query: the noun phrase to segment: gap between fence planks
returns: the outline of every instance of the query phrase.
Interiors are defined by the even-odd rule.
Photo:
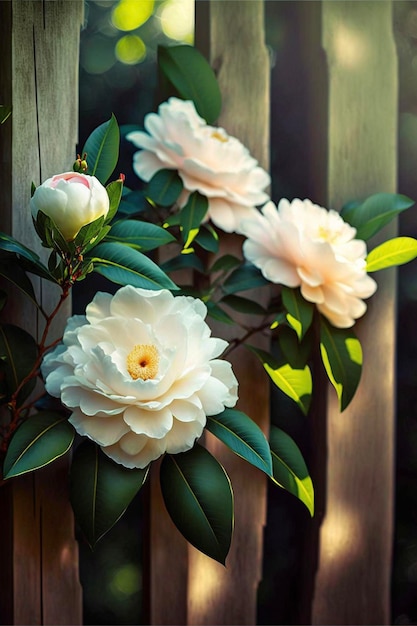
[[[37,184],[54,173],[71,170],[74,159],[78,128],[78,76],[79,36],[83,15],[83,0],[27,1],[7,0],[0,3],[0,41],[1,51],[0,102],[13,105],[12,117],[0,128],[1,158],[0,184],[1,204],[0,229],[41,253],[40,244],[32,225],[29,207],[31,180]],[[68,459],[64,459],[31,475],[23,476],[0,488],[0,622],[10,624],[82,624],[81,592],[78,579],[78,551],[74,536],[73,519],[67,492]],[[35,335],[41,331],[41,324],[32,305],[19,293],[13,292],[1,320],[20,325]],[[59,291],[34,279],[34,287],[41,296],[44,309],[50,310],[56,301]],[[55,336],[59,336],[70,310],[69,304],[54,327]]]

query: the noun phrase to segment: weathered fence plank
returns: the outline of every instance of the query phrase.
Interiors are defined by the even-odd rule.
[[[393,501],[395,298],[395,272],[387,271],[378,277],[379,290],[370,303],[367,316],[356,325],[364,350],[364,372],[357,395],[348,409],[340,416],[334,392],[329,391],[327,424],[327,444],[326,513],[320,532],[319,560],[311,618],[315,624],[390,624],[389,610]],[[321,37],[315,44],[324,49],[328,75],[328,100],[323,109],[327,116],[324,140],[327,134],[326,153],[318,165],[325,173],[326,197],[314,198],[330,208],[339,209],[349,199],[360,199],[379,191],[394,192],[396,184],[397,75],[396,55],[392,32],[392,3],[323,1],[319,7],[321,14]],[[394,226],[385,230],[384,237],[396,235]],[[311,96],[314,100],[314,72],[312,68]]]
[[[29,1],[8,0],[0,3],[0,46],[2,69],[0,76],[0,101],[13,106],[12,117],[0,129],[1,156],[0,181],[1,204],[0,229],[11,234],[30,247],[41,249],[32,225],[29,206],[31,180],[37,184],[55,173],[71,169],[77,140],[78,116],[78,63],[80,26],[83,18],[83,4],[81,0]],[[11,624],[78,624],[82,622],[81,595],[78,579],[78,551],[74,537],[73,520],[67,492],[67,462],[63,461],[33,475],[18,478],[0,488],[0,581],[0,621]],[[22,326],[35,335],[42,330],[36,312],[20,294],[13,294],[2,318]],[[50,311],[57,298],[58,292],[34,280],[34,285],[41,297],[43,307]],[[56,335],[61,331],[63,318],[54,326]],[[69,313],[68,307],[62,316]]]

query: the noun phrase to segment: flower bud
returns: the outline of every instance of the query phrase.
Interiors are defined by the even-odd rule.
[[[76,172],[80,172],[85,173],[88,169],[88,165],[86,159],[87,155],[88,154],[84,153],[82,158],[78,153],[77,158],[73,165],[73,171]]]
[[[106,217],[109,210],[109,198],[105,188],[96,177],[74,172],[66,172],[49,178],[37,188],[32,197],[30,203],[32,215],[36,219],[39,210],[51,218],[67,241],[72,241],[76,236],[81,228],[102,216]]]

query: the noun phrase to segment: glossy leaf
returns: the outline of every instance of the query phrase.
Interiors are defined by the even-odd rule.
[[[218,415],[208,417],[206,428],[234,452],[239,456],[269,475],[272,475],[272,461],[269,446],[264,434],[257,424],[244,413],[234,409],[226,409]]]
[[[322,359],[328,376],[336,391],[339,400],[340,410],[342,411],[349,405],[355,394],[360,380],[362,368],[362,351],[361,344],[352,330],[335,328],[321,316],[320,329],[320,346]]]
[[[180,223],[184,245],[185,249],[189,247],[199,231],[200,226],[207,212],[208,206],[208,199],[196,191],[190,195],[186,204],[180,211]]]
[[[196,243],[209,252],[216,254],[219,248],[219,237],[216,231],[209,225],[203,225],[200,229],[195,239],[195,243]]]
[[[305,415],[307,415],[311,401],[312,387],[312,378],[310,369],[307,365],[301,369],[292,368],[284,359],[279,360],[275,359],[272,355],[262,350],[247,345],[246,347],[255,353],[261,361],[264,368],[276,386],[286,395],[294,401]]]
[[[98,540],[107,533],[121,517],[132,500],[141,488],[145,481],[148,473],[148,468],[142,469],[137,468],[129,469],[114,462],[102,452],[94,442],[86,440],[77,447],[74,453],[70,473],[70,497],[76,520],[90,546],[94,547]]]
[[[230,274],[223,285],[223,289],[226,294],[230,294],[258,287],[261,287],[270,284],[256,267],[250,264],[245,263]]]
[[[270,444],[273,466],[273,479],[278,485],[297,497],[307,507],[312,517],[314,514],[314,491],[313,484],[303,457],[298,447],[292,438],[282,430],[271,424],[270,437]]]
[[[115,116],[112,114],[111,118],[96,128],[88,138],[83,148],[82,153],[87,153],[88,175],[94,175],[104,185],[112,174],[116,166],[119,155],[119,151],[120,135],[118,125]]]
[[[75,435],[75,430],[65,417],[60,413],[42,411],[32,416],[23,422],[16,431],[9,444],[4,464],[4,478],[11,478],[40,468],[52,462],[66,453],[72,445]]]
[[[214,319],[223,323],[227,324],[232,325],[236,323],[234,319],[223,309],[219,305],[212,301],[208,301],[206,304],[209,316]]]
[[[165,207],[170,207],[176,202],[183,188],[183,183],[176,170],[170,169],[162,169],[157,172],[148,183],[146,195],[153,202],[158,206]]]
[[[0,249],[14,254],[18,256],[18,258],[24,260],[21,264],[23,268],[32,273],[52,282],[56,282],[47,269],[40,261],[39,256],[13,238],[4,233],[0,233]]]
[[[266,315],[266,310],[259,304],[256,301],[230,294],[222,298],[221,303],[228,306],[234,310],[245,314],[258,315]]]
[[[299,289],[294,289],[286,287],[282,287],[282,298],[284,306],[287,312],[286,317],[288,323],[295,331],[300,341],[301,341],[307,331],[310,327],[313,319],[314,309],[314,305],[303,298]]]
[[[166,261],[159,266],[165,272],[171,272],[183,269],[193,269],[200,272],[200,273],[204,273],[204,267],[201,259],[194,254],[188,254],[186,255],[180,254]]]
[[[386,241],[369,252],[366,260],[367,264],[366,266],[367,272],[372,272],[384,269],[393,266],[398,266],[409,262],[417,257],[417,240],[410,237],[399,237]]]
[[[128,284],[146,289],[158,289],[165,288],[174,290],[178,288],[171,280],[153,261],[140,252],[122,244],[113,242],[108,243],[101,243],[92,250],[94,255],[91,259],[94,263],[94,270],[103,275],[110,280],[118,284],[126,285]]]
[[[160,478],[162,492],[166,507],[175,525],[187,540],[199,550],[224,565],[230,546],[233,528],[233,495],[230,481],[224,469],[212,455],[204,448],[197,444],[193,448],[186,452],[174,455],[165,455],[161,465]]]
[[[0,258],[0,276],[4,277],[13,284],[21,291],[26,294],[36,307],[39,307],[34,291],[32,283],[24,270],[17,264],[10,259]]]
[[[415,202],[406,196],[398,194],[380,193],[371,196],[361,203],[356,205],[352,203],[341,211],[342,218],[357,229],[356,238],[358,239],[367,240],[382,229],[386,225],[392,221],[396,216],[413,205]]]
[[[38,347],[33,337],[20,327],[9,324],[0,325],[0,357],[3,361],[3,369],[7,391],[9,397],[14,393],[26,377],[32,370],[36,363],[38,352]],[[26,383],[20,391],[17,398],[17,402],[18,406],[31,393],[35,386],[36,382],[36,377]]]
[[[210,273],[215,273],[220,271],[227,272],[238,267],[242,265],[242,260],[230,254],[226,254],[218,258],[213,264],[210,269]]]
[[[278,334],[278,343],[285,358],[293,369],[303,369],[307,364],[311,354],[313,346],[312,338],[309,332],[300,343],[295,331],[289,326],[281,325]]]
[[[196,48],[189,46],[180,45],[167,47],[158,46],[158,64],[165,76],[183,99],[193,101],[197,111],[209,124],[213,124],[220,115],[221,107],[221,93],[215,75],[208,62]]]
[[[109,241],[117,241],[145,251],[149,251],[177,240],[165,229],[151,223],[135,220],[121,220],[113,224],[111,230],[106,239]]]
[[[106,186],[106,190],[109,198],[109,210],[107,215],[105,219],[105,224],[109,224],[116,214],[120,205],[121,200],[123,191],[123,182],[120,178],[119,180],[113,181]]]

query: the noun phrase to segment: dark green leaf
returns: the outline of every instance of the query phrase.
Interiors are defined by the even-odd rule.
[[[13,238],[4,233],[0,233],[0,250],[8,251],[16,255],[20,259],[25,260],[21,264],[27,271],[53,282],[56,282],[47,269],[40,261],[39,256]]]
[[[158,206],[165,207],[172,206],[178,198],[183,188],[183,183],[176,170],[170,169],[164,169],[158,171],[149,182],[147,189],[147,197]]]
[[[136,247],[145,251],[149,251],[177,240],[165,229],[151,223],[134,220],[122,220],[113,224],[110,232],[107,237],[107,241],[118,241],[133,247]]]
[[[52,462],[66,453],[72,445],[75,435],[74,428],[62,414],[44,411],[32,416],[22,423],[13,436],[9,444],[4,465],[4,478],[11,478],[40,468]]]
[[[91,134],[87,140],[83,148],[82,153],[87,153],[88,175],[94,175],[104,185],[115,169],[118,160],[119,152],[120,135],[118,125],[115,117],[112,113],[111,119],[97,127]]]
[[[275,426],[271,424],[270,437],[270,443],[273,466],[273,480],[280,486],[297,497],[300,501],[304,503],[312,517],[314,514],[314,488],[306,464],[298,447],[291,437],[283,431]]]
[[[20,290],[27,295],[36,307],[39,307],[31,281],[24,270],[17,264],[11,260],[5,259],[0,259],[0,276],[2,276],[16,286]]]
[[[228,324],[236,324],[235,320],[225,311],[218,305],[212,301],[208,301],[206,304],[209,316],[214,319],[221,322]]]
[[[292,368],[297,369],[302,369],[306,366],[311,354],[313,346],[311,334],[307,334],[301,342],[299,340],[295,331],[289,326],[282,325],[279,329],[278,336],[278,342],[284,356]]]
[[[360,380],[362,368],[362,351],[361,344],[352,330],[335,328],[321,316],[320,331],[320,346],[322,359],[328,376],[337,393],[340,405],[340,410],[343,411],[351,401],[354,396]]]
[[[91,260],[94,262],[94,270],[103,275],[110,280],[118,284],[126,285],[128,284],[146,289],[159,289],[164,288],[172,290],[177,290],[176,286],[166,274],[150,259],[140,252],[120,243],[101,243],[92,250],[94,255]]]
[[[180,211],[180,223],[184,245],[185,249],[189,247],[199,231],[200,226],[207,212],[208,206],[208,199],[196,191],[190,195],[186,204]]]
[[[301,341],[307,331],[310,327],[313,319],[314,309],[314,305],[303,298],[299,289],[293,289],[284,286],[282,289],[282,297],[283,303],[287,312],[286,318],[290,326],[295,330],[300,341]]]
[[[242,260],[230,254],[226,254],[216,260],[210,269],[210,273],[215,273],[220,271],[227,272],[237,267],[242,265]]]
[[[206,428],[239,456],[269,475],[272,475],[272,461],[269,446],[264,434],[257,424],[244,413],[240,411],[232,409],[226,409],[218,415],[208,417]]]
[[[415,202],[406,196],[398,194],[378,193],[369,197],[363,202],[355,206],[351,204],[347,209],[344,208],[341,213],[344,220],[357,229],[356,238],[361,239],[365,241],[378,232],[386,225],[392,221],[396,216],[413,205]]]
[[[228,295],[222,298],[221,303],[228,306],[234,310],[245,314],[258,315],[265,315],[266,311],[262,306],[255,301],[249,299],[234,295]]]
[[[186,539],[199,550],[224,565],[230,546],[233,528],[233,495],[229,479],[224,469],[208,451],[196,443],[193,448],[187,452],[174,455],[165,455],[161,465],[160,479],[162,492],[166,507],[174,523]]]
[[[167,47],[158,46],[158,64],[164,74],[183,99],[193,101],[197,111],[209,124],[213,124],[219,116],[221,109],[221,95],[215,74],[206,60],[195,47],[180,45]]]
[[[219,239],[218,235],[211,225],[203,225],[200,229],[195,239],[195,243],[202,247],[203,249],[215,254],[219,248]]]
[[[193,269],[200,272],[200,273],[204,273],[204,267],[202,261],[194,254],[181,254],[166,261],[159,266],[165,272],[169,273],[175,271],[183,269]]]
[[[261,361],[266,371],[274,383],[283,393],[296,402],[304,414],[307,415],[311,401],[312,387],[312,379],[310,370],[307,365],[301,369],[294,369],[283,359],[278,360],[268,353],[252,346],[246,345],[246,347],[256,354]]]
[[[0,124],[3,124],[11,115],[12,111],[12,107],[9,105],[0,105]]]
[[[258,287],[261,287],[270,284],[256,267],[250,264],[245,263],[230,274],[223,285],[223,289],[226,294],[230,294]]]
[[[0,357],[3,361],[3,369],[5,376],[6,385],[9,397],[16,391],[20,384],[32,370],[35,366],[38,354],[38,347],[33,337],[24,330],[19,327],[10,324],[0,325]],[[34,377],[23,386],[18,395],[17,403],[18,407],[23,401],[32,391],[36,383],[36,377]]]
[[[120,518],[134,497],[138,492],[146,480],[148,468],[142,469],[137,468],[129,469],[114,462],[102,452],[96,444],[91,441],[87,440],[78,446],[74,453],[70,475],[70,495],[72,507],[77,521],[90,546],[94,547],[98,540],[108,532]]]

